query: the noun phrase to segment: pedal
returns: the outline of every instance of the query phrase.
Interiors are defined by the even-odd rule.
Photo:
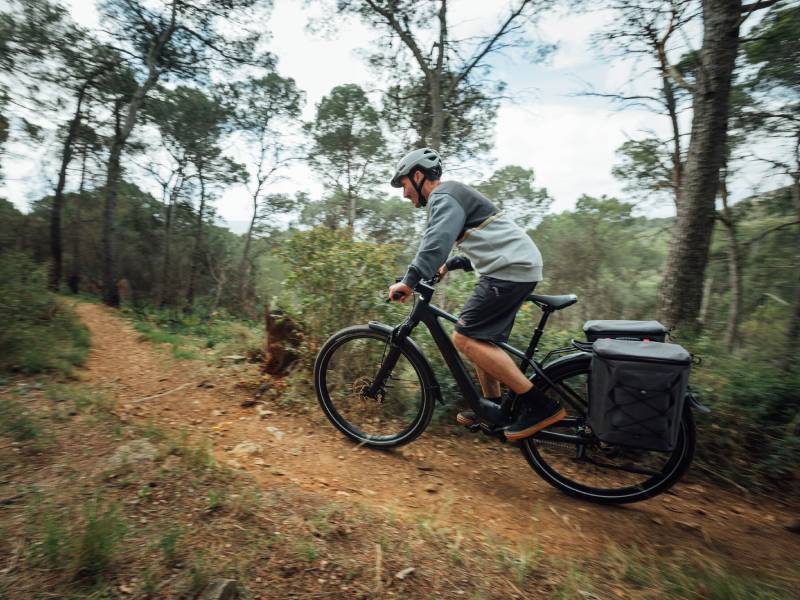
[[[474,423],[471,425],[467,426],[467,428],[470,432],[475,433],[482,429],[483,424],[479,422],[480,423]]]

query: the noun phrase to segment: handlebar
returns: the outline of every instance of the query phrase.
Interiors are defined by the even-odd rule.
[[[437,284],[440,280],[438,273],[435,273],[431,279],[427,280],[420,280],[418,285],[423,284],[431,287]],[[404,296],[400,292],[396,292],[392,294],[391,300],[398,301]],[[395,277],[395,283],[401,282],[403,278],[401,277]],[[388,298],[386,301],[387,302],[391,301]],[[413,291],[417,291],[415,288]]]

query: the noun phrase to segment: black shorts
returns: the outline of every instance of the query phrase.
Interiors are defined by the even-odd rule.
[[[467,300],[460,314],[455,330],[470,338],[491,342],[506,342],[512,329],[516,314],[528,295],[532,293],[537,282],[514,282],[481,275],[472,294]]]

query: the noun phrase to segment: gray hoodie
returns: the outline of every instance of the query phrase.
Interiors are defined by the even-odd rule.
[[[418,251],[402,282],[413,289],[420,279],[430,279],[445,261],[455,243],[472,264],[479,275],[515,282],[533,282],[541,280],[543,263],[540,252],[529,236],[518,226],[500,212],[496,206],[478,191],[464,184],[448,180],[439,184],[428,197],[428,223]]]

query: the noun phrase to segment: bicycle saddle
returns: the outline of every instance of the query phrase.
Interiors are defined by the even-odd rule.
[[[577,296],[573,294],[563,295],[545,295],[531,294],[525,299],[533,302],[543,309],[547,309],[555,311],[565,308],[574,304],[577,302]]]

